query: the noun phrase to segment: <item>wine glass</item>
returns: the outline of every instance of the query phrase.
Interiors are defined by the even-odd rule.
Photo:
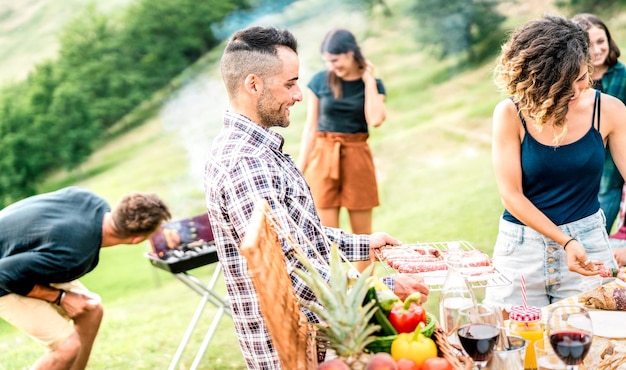
[[[460,343],[467,355],[473,359],[476,366],[479,370],[485,368],[492,355],[496,345],[499,333],[498,322],[498,318],[494,307],[484,304],[476,304],[478,305],[466,307],[459,310],[459,315],[460,325],[457,330]]]
[[[576,370],[583,361],[590,349],[593,335],[592,328],[592,322],[588,311],[585,307],[576,305],[555,306],[548,314],[546,325],[547,334],[551,345],[555,353],[566,366],[568,370]]]

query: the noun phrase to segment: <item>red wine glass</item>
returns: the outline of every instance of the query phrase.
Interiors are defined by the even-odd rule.
[[[566,305],[555,307],[549,311],[547,318],[546,327],[548,338],[554,351],[561,361],[566,365],[568,370],[577,370],[589,351],[593,337],[592,322],[588,311],[585,307],[576,305]]]
[[[483,304],[474,305],[459,310],[459,315],[460,325],[457,330],[460,343],[467,355],[473,359],[476,366],[479,370],[485,368],[492,355],[496,345],[499,333],[498,324],[498,318],[494,307]]]

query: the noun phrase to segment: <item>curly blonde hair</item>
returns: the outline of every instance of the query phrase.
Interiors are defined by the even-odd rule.
[[[560,16],[547,15],[540,19],[531,21],[515,31],[503,46],[495,71],[495,82],[500,89],[511,96],[521,112],[535,120],[536,126],[540,131],[546,123],[552,119],[555,127],[563,128],[561,133],[555,137],[555,144],[566,134],[566,117],[570,100],[574,96],[573,85],[579,76],[581,68],[586,64],[590,72],[592,68],[589,51],[589,41],[587,32],[577,23]],[[593,83],[589,75],[589,87]]]
[[[121,238],[137,236],[148,236],[157,230],[162,223],[170,219],[171,215],[169,209],[157,195],[153,194],[135,192],[125,195],[111,212],[116,235]]]

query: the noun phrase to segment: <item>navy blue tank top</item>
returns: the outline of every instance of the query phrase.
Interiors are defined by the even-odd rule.
[[[544,145],[535,140],[528,131],[525,119],[518,111],[525,133],[521,146],[522,186],[525,196],[556,225],[560,225],[573,222],[596,213],[599,209],[598,193],[605,157],[604,143],[600,131],[600,91],[596,91],[596,95],[590,130],[582,138],[575,142],[557,147]],[[505,220],[519,224],[524,224],[505,210],[503,216]],[[594,126],[597,116],[597,128]]]

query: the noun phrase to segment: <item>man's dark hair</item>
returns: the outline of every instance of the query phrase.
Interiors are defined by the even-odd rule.
[[[605,64],[609,67],[616,65],[619,57],[621,53],[619,48],[617,44],[614,39],[613,39],[609,30],[605,23],[603,22],[595,15],[587,13],[581,13],[573,17],[572,20],[578,23],[584,30],[588,32],[590,28],[594,26],[603,30],[606,34],[609,47],[609,52]]]
[[[280,72],[281,64],[277,56],[278,47],[286,47],[297,53],[297,41],[294,35],[288,30],[282,30],[272,27],[265,27],[255,26],[243,30],[237,31],[232,37],[225,49],[221,62],[221,73],[230,97],[235,97],[239,87],[248,75],[254,74],[262,78],[274,75]]]

